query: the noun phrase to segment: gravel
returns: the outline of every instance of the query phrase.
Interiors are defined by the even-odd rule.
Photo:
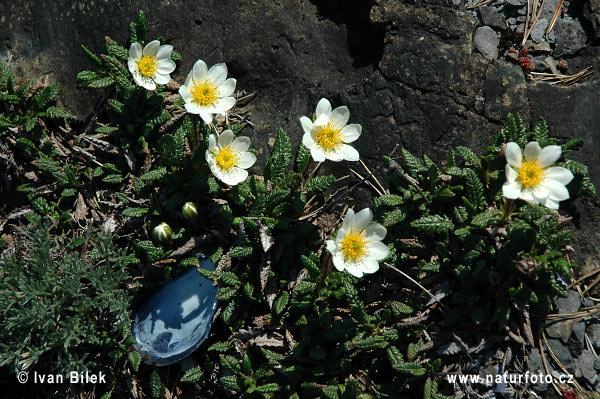
[[[487,26],[477,28],[474,38],[474,43],[478,51],[486,58],[492,60],[498,58],[498,54],[499,38],[495,31],[491,28]]]

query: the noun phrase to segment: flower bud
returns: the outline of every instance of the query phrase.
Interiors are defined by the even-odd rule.
[[[198,214],[198,211],[195,203],[191,202],[188,202],[183,205],[182,210],[183,217],[189,220],[196,218]]]
[[[169,241],[172,235],[172,230],[169,225],[163,222],[154,228],[153,233],[154,237],[157,241],[161,243],[165,243]]]

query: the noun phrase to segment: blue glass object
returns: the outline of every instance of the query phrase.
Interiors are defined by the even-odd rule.
[[[208,335],[217,306],[216,296],[219,289],[211,281],[205,278],[198,273],[195,266],[191,268],[167,283],[153,295],[135,312],[132,332],[135,340],[134,348],[140,353],[145,363],[156,365],[167,365],[178,361],[184,358],[194,351],[204,341]],[[199,264],[203,269],[215,270],[215,266],[208,258],[202,257]]]

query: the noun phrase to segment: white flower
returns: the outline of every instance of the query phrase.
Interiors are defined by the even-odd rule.
[[[566,185],[570,183],[574,176],[569,170],[563,167],[550,167],[561,157],[561,147],[554,145],[547,146],[542,149],[537,142],[531,142],[527,144],[522,155],[520,146],[514,142],[508,142],[505,153],[507,161],[505,171],[507,180],[502,187],[504,197],[511,199],[520,198],[528,202],[539,203],[551,209],[559,209],[559,202],[570,198]]]
[[[185,108],[190,113],[199,114],[206,124],[212,123],[212,114],[223,114],[234,106],[236,101],[232,95],[235,89],[236,83],[236,79],[231,78],[227,79],[227,66],[223,63],[214,65],[209,69],[204,61],[198,60],[193,67],[192,71],[188,75],[184,84],[180,87],[179,92],[185,102]]]
[[[309,118],[305,116],[301,117],[300,121],[305,132],[303,138],[302,142],[311,152],[312,157],[316,162],[321,162],[327,159],[338,162],[342,160],[353,161],[359,161],[359,152],[347,143],[353,143],[360,136],[362,129],[361,125],[357,124],[347,124],[350,112],[346,106],[342,106],[332,110],[330,102],[323,97],[319,102],[316,109],[316,118],[314,122]]]
[[[385,259],[389,254],[389,250],[387,246],[381,242],[385,237],[387,232],[386,228],[377,223],[371,223],[373,216],[373,212],[368,208],[366,208],[355,214],[353,210],[349,209],[344,218],[341,228],[338,230],[335,241],[331,240],[326,241],[327,250],[333,255],[333,263],[337,270],[342,271],[345,269],[351,274],[357,277],[361,277],[366,273],[375,273],[379,268],[379,261]]]
[[[153,233],[154,237],[158,242],[165,243],[169,241],[172,235],[172,230],[168,224],[163,222],[162,222],[154,228]]]
[[[247,151],[250,146],[250,138],[241,136],[236,138],[231,130],[225,130],[217,137],[211,134],[209,137],[209,147],[205,155],[209,166],[213,174],[221,181],[229,185],[236,185],[245,180],[248,176],[247,168],[251,167],[255,163],[256,159],[255,155]]]
[[[139,43],[132,43],[129,52],[128,67],[133,76],[136,83],[148,90],[154,90],[157,84],[167,84],[170,80],[170,74],[175,70],[175,63],[170,59],[173,48],[171,45],[161,45],[157,39],[148,43],[143,49]]]

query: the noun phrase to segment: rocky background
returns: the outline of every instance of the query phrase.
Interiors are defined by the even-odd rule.
[[[82,43],[95,52],[101,49],[104,35],[126,44],[129,24],[141,8],[148,17],[151,38],[161,35],[184,56],[172,78],[182,82],[195,61],[200,58],[211,64],[225,61],[240,90],[257,93],[249,119],[255,125],[245,131],[264,154],[280,126],[299,144],[303,132],[297,118],[312,113],[320,97],[328,97],[335,105],[348,105],[352,121],[363,125],[363,134],[356,144],[362,158],[385,183],[382,156],[392,154],[397,144],[440,161],[455,145],[468,145],[480,151],[501,127],[508,112],[519,113],[527,122],[546,117],[552,136],[584,139],[584,146],[571,156],[589,166],[593,182],[600,188],[600,100],[600,0],[565,0],[551,34],[545,35],[559,0],[546,0],[527,46],[529,63],[539,72],[576,73],[591,65],[596,72],[569,87],[537,81],[519,65],[518,56],[526,20],[527,0],[494,0],[482,6],[461,0],[374,0],[291,0],[116,1],[20,0],[0,4],[1,59],[9,62],[21,79],[44,75],[61,84],[60,101],[84,121],[98,105],[98,93],[75,87],[76,73],[91,66],[79,47]],[[596,200],[574,201],[560,204],[574,219],[576,257],[581,275],[597,265],[600,248],[600,209]],[[552,341],[572,370],[577,367],[600,389],[600,361],[583,349],[585,332],[600,350],[599,325],[587,321],[571,337],[563,330],[555,331]],[[561,305],[565,313],[582,305],[574,299]],[[536,352],[530,355],[530,367],[536,368]]]

